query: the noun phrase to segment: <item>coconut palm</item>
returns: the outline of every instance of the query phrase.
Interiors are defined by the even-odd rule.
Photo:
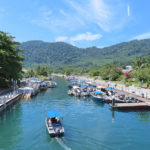
[[[146,59],[143,57],[137,57],[133,62],[133,68],[136,70],[144,68],[146,65]]]

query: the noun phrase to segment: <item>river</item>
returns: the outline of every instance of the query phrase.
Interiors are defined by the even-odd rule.
[[[142,150],[148,150],[150,146],[150,111],[139,112],[117,112],[119,111],[112,112],[108,104],[95,103],[94,101],[89,98],[87,99],[76,99],[67,95],[68,88],[67,87],[67,82],[61,78],[57,78],[54,80],[58,83],[58,87],[53,89],[48,89],[47,91],[39,93],[36,97],[28,100],[22,100],[17,104],[10,109],[3,113],[0,117],[0,150]],[[63,117],[63,124],[65,129],[65,133],[64,137],[60,138],[50,138],[46,129],[45,122],[45,118],[48,110],[54,110],[58,110],[62,113]]]

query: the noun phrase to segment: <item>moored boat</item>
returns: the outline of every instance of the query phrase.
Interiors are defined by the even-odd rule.
[[[44,82],[43,81],[40,85],[40,90],[46,90],[47,88],[47,84]]]
[[[52,137],[57,137],[55,136],[59,137],[64,135],[64,128],[61,123],[61,121],[60,121],[62,117],[60,112],[55,110],[51,111],[48,111],[47,117],[46,118],[46,122],[45,120],[46,124],[46,125],[49,135]]]
[[[92,99],[95,100],[101,101],[102,103],[103,99],[104,101],[103,92],[99,91],[94,91],[92,95]]]
[[[53,81],[47,81],[46,83],[48,87],[49,88],[53,88],[57,86],[57,83]]]

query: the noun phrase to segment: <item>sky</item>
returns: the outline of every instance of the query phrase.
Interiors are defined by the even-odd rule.
[[[138,40],[143,39],[150,38],[150,0],[0,0],[0,30],[9,33],[13,36],[16,37],[15,41],[23,42],[31,40],[40,40],[48,42],[56,42],[61,41],[66,42],[78,47],[92,47],[90,46],[103,47],[108,46],[122,42],[126,42],[131,40],[138,39]]]

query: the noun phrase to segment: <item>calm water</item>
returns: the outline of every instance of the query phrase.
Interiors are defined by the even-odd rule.
[[[41,93],[37,96],[29,100],[23,100],[8,111],[0,116],[0,150],[142,150],[148,150],[150,146],[150,112],[112,112],[107,104],[103,105],[103,104],[96,103],[90,99],[76,99],[67,95],[67,84],[65,80],[57,77],[56,82],[58,83],[58,87],[54,89],[49,89],[45,92]],[[62,138],[50,138],[47,132],[45,125],[45,119],[47,111],[52,109],[58,110],[64,115],[63,123],[65,130],[65,136]]]

